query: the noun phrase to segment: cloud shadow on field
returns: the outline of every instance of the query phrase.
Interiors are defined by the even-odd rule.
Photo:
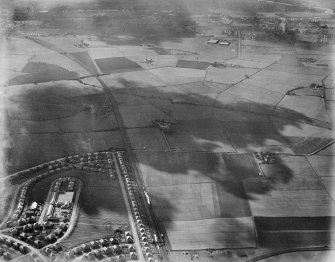
[[[187,94],[168,90],[169,86],[159,87],[143,87],[142,83],[136,89],[137,82],[120,78],[119,83],[123,84],[121,89],[110,87],[116,99],[122,107],[127,105],[127,98],[131,106],[135,104],[134,110],[138,123],[141,116],[141,105],[149,105],[162,111],[165,118],[172,119],[172,127],[170,132],[166,132],[166,136],[173,150],[180,143],[179,151],[168,152],[164,149],[159,152],[142,151],[132,153],[139,165],[138,170],[146,179],[145,183],[149,193],[156,187],[162,186],[161,193],[153,193],[153,209],[160,222],[169,225],[183,216],[175,196],[164,193],[172,190],[170,186],[181,184],[203,183],[210,181],[216,185],[221,206],[221,217],[252,216],[248,201],[269,194],[278,187],[289,185],[293,179],[297,179],[296,175],[292,169],[278,157],[274,156],[274,164],[280,172],[263,178],[259,178],[259,169],[251,152],[264,151],[279,153],[282,147],[303,154],[309,153],[326,141],[316,137],[317,142],[309,147],[309,141],[299,145],[300,137],[285,137],[281,133],[289,128],[302,129],[305,123],[318,126],[320,124],[296,111],[287,109],[283,112],[276,113],[273,106],[240,99],[231,103],[224,103],[204,94],[198,94],[191,92]],[[313,237],[312,233],[301,233],[301,242],[294,240],[290,241],[291,247],[308,245]],[[312,243],[321,246],[331,241],[330,234],[326,232],[315,236],[318,240]],[[256,186],[248,186],[248,197],[242,182],[249,179],[257,180]],[[281,241],[272,241],[273,248],[281,248]],[[291,237],[288,233],[276,236],[282,239]],[[280,120],[274,125],[270,115]],[[230,154],[224,154],[224,149],[229,147]],[[246,154],[236,154],[236,148]],[[263,232],[264,239],[272,237]],[[124,120],[129,115],[122,115]],[[196,205],[190,208],[198,209]],[[223,241],[219,236],[217,241]],[[248,246],[247,242],[241,245]],[[267,241],[261,241],[262,245]],[[165,209],[162,214],[161,208]]]
[[[273,107],[263,104],[237,99],[233,102],[221,102],[206,94],[178,92],[174,89],[169,90],[169,86],[157,87],[143,87],[143,83],[139,83],[125,79],[120,79],[121,89],[112,88],[105,95],[114,95],[118,103],[122,102],[122,106],[135,106],[132,113],[140,122],[143,115],[139,114],[142,105],[149,105],[161,111],[164,116],[173,119],[172,132],[166,135],[169,142],[183,143],[184,151],[167,152],[163,149],[159,152],[148,152],[134,153],[139,164],[148,167],[148,175],[156,176],[165,183],[174,185],[175,181],[186,181],[191,175],[195,182],[204,181],[213,183],[218,193],[218,204],[221,208],[221,212],[216,217],[232,218],[242,216],[251,216],[248,199],[242,182],[247,179],[259,179],[261,186],[250,188],[248,193],[261,196],[271,193],[277,186],[287,185],[294,177],[293,171],[280,160],[276,159],[275,164],[280,166],[282,172],[273,176],[262,179],[258,177],[258,169],[251,153],[258,148],[272,148],[267,145],[269,140],[284,144],[290,143],[289,138],[281,136],[279,132],[291,127],[299,129],[302,123],[310,121],[306,116],[297,112],[289,110],[285,113],[296,121],[287,120],[284,115],[277,116],[283,121],[278,121],[275,127],[269,117],[273,111]],[[64,113],[68,113],[67,108],[79,107],[95,98],[82,97],[77,103],[65,96],[61,98],[62,103],[55,103],[53,96],[58,100],[57,84],[53,87],[20,93],[17,108],[23,107],[26,115],[35,120],[40,118],[42,108],[51,112],[54,119],[62,117]],[[87,192],[81,206],[89,216],[94,216],[103,210],[113,211],[113,207],[108,204],[101,195],[95,197],[92,192]],[[164,218],[158,218],[166,224],[172,223],[180,211],[174,200],[163,194],[152,195],[153,202],[165,207]],[[47,159],[43,151],[53,150],[55,140],[46,140],[42,143],[35,145],[28,143],[29,136],[23,137],[19,141],[14,134],[10,137],[13,142],[34,147],[39,147],[40,156],[33,156],[45,161],[54,159]],[[230,146],[229,153],[236,153],[236,146],[247,153],[241,155],[233,154],[224,154],[224,148]],[[93,206],[84,206],[92,197],[99,199]],[[85,125],[86,118],[79,118],[74,120],[80,126]],[[103,150],[107,150],[116,145],[105,141]],[[66,149],[60,148],[59,157],[64,156],[69,153]],[[26,151],[25,165],[29,164],[29,151]],[[101,106],[108,104],[109,99],[104,98],[105,102]],[[15,158],[13,151],[8,158]],[[45,121],[35,122],[42,126]],[[66,141],[61,140],[63,144],[59,146],[65,146]],[[219,236],[217,242],[224,241]],[[59,133],[58,137],[63,138],[63,134]],[[36,101],[42,104],[36,107]],[[146,186],[150,195],[150,186]],[[194,192],[195,196],[203,192]],[[247,241],[241,245],[248,245]],[[186,151],[195,151],[190,154]],[[149,134],[148,139],[152,139]],[[241,222],[236,220],[237,224]]]

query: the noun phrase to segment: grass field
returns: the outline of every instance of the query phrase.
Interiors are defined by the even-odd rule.
[[[289,182],[284,182],[273,184],[270,186],[267,181],[253,180],[245,181],[245,186],[253,216],[278,217],[304,217],[327,216],[333,216],[335,213],[335,205],[333,201],[329,196],[327,192],[319,180],[309,178],[311,179],[300,180]]]
[[[335,157],[329,156],[322,156],[315,155],[311,156],[307,156],[307,158],[313,169],[317,175],[318,176],[320,177],[335,176],[335,171],[334,167],[335,163]]]
[[[111,75],[106,75],[101,77],[106,84],[107,85],[112,88],[146,88],[158,86],[163,86],[164,82],[148,71],[146,70],[142,70],[144,71],[136,71],[132,72],[118,73]]]
[[[206,70],[211,64],[207,62],[199,61],[180,60],[178,60],[178,61],[175,67],[186,68],[191,68],[195,69]]]
[[[256,246],[252,220],[251,218],[246,217],[244,218],[226,218],[210,219],[191,221],[175,221],[172,223],[164,223],[164,225],[168,235],[172,250],[193,250],[204,249],[239,248],[254,247]]]
[[[300,113],[306,116],[306,117],[314,119],[325,122],[330,122],[330,120],[327,114],[324,103],[323,99],[319,97],[307,96],[302,97],[300,96],[285,96],[283,100],[279,103],[278,108],[278,110],[292,110],[298,113]]]
[[[103,74],[107,74],[125,72],[143,70],[141,66],[138,64],[124,57],[113,57],[109,58],[104,58],[96,59],[95,61],[100,70]]]
[[[144,127],[153,126],[153,121],[159,119],[165,119],[172,122],[173,120],[166,114],[162,111],[153,106],[148,103],[148,104],[144,105],[134,104],[135,105],[124,106],[120,105],[120,112],[124,120],[126,128],[127,127]]]
[[[172,132],[166,134],[168,141],[172,148],[177,148],[188,151],[201,151],[224,152],[237,152],[234,148],[230,143],[225,133],[225,125],[217,121],[212,121],[207,119],[205,120],[193,120],[173,125],[172,128]]]
[[[242,83],[236,85],[229,89],[227,92],[231,93],[248,100],[253,101],[260,104],[264,104],[275,107],[281,100],[284,96],[284,95],[278,92],[271,91],[261,87],[255,86],[242,82]]]
[[[246,68],[223,68],[209,67],[207,71],[206,80],[208,81],[221,83],[226,84],[235,84],[240,81],[244,79],[257,72],[257,70],[256,69]]]
[[[76,246],[82,243],[101,238],[114,236],[114,231],[119,228],[123,231],[130,230],[127,212],[118,180],[111,180],[109,176],[104,174],[87,174],[82,178],[84,183],[79,200],[80,211],[79,212],[79,217],[75,228],[72,234],[65,240],[61,243],[68,248]]]
[[[80,77],[90,75],[90,73],[81,66],[80,66],[70,59],[66,57],[63,55],[56,53],[50,53],[46,54],[39,54],[31,58],[30,61],[31,62],[48,63],[59,66],[69,71],[77,72]]]
[[[251,155],[238,155],[186,152],[162,152],[136,152],[142,177],[152,202],[152,207],[156,216],[167,232],[173,250],[208,248],[210,244],[217,248],[232,247],[245,247],[254,246],[254,235],[250,217],[251,213],[243,185],[244,179],[257,177],[257,167]],[[223,229],[215,232],[214,227],[222,224]]]
[[[92,74],[96,74],[98,73],[97,69],[88,53],[89,52],[73,52],[69,54],[71,56],[80,62],[85,68],[87,70]]]
[[[127,134],[129,138],[130,142],[130,145],[132,149],[136,149],[155,150],[166,150],[166,145],[164,141],[163,137],[158,128],[154,127],[155,128],[141,128],[127,129]]]
[[[207,71],[189,68],[180,68],[164,67],[166,68],[162,68],[152,69],[148,71],[150,72],[167,84],[181,84],[189,82],[193,82],[205,80],[204,79]]]

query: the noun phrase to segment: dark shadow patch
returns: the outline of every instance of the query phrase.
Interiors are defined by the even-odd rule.
[[[53,81],[66,80],[71,80],[79,78],[77,72],[70,71],[59,66],[53,64],[34,62],[28,62],[22,70],[23,73],[28,73],[23,75],[17,76],[11,79],[4,84],[6,86],[16,85],[20,85],[36,83],[40,83]]]

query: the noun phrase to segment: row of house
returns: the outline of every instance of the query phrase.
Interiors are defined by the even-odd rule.
[[[139,234],[141,244],[143,253],[145,257],[148,262],[152,262],[154,261],[153,257],[152,248],[156,248],[157,246],[151,247],[149,243],[153,241],[152,231],[146,229],[143,222],[141,213],[140,208],[141,203],[138,203],[138,198],[135,198],[135,190],[137,190],[136,183],[132,179],[125,164],[123,157],[123,152],[118,151],[117,156],[122,172],[123,177],[126,184],[129,199],[131,203],[131,207],[136,223],[137,230]]]

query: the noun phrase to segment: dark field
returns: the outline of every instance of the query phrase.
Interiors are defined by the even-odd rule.
[[[124,57],[115,57],[111,58],[106,58],[96,59],[95,61],[99,68],[102,73],[105,74],[118,73],[131,71],[135,71],[142,70],[142,67],[136,63]]]
[[[258,231],[257,234],[259,242],[258,242],[260,247],[263,248],[279,249],[301,247],[312,247],[319,246],[332,245],[333,241],[331,239],[331,232],[327,231],[273,231]]]
[[[9,86],[15,85],[19,85],[35,83],[40,83],[53,81],[64,80],[70,80],[78,78],[78,73],[76,72],[69,71],[59,66],[52,64],[40,63],[34,62],[30,62],[23,68],[22,72],[27,73],[23,75],[18,76],[11,79],[5,84]]]
[[[329,217],[321,217],[315,216],[317,217],[254,217],[255,224],[257,231],[286,231],[290,230],[301,231],[323,230],[326,231],[331,229],[335,221],[335,217],[327,216]]]
[[[208,68],[211,64],[207,62],[197,61],[179,60],[178,61],[176,67],[186,68],[190,68],[204,70]]]

